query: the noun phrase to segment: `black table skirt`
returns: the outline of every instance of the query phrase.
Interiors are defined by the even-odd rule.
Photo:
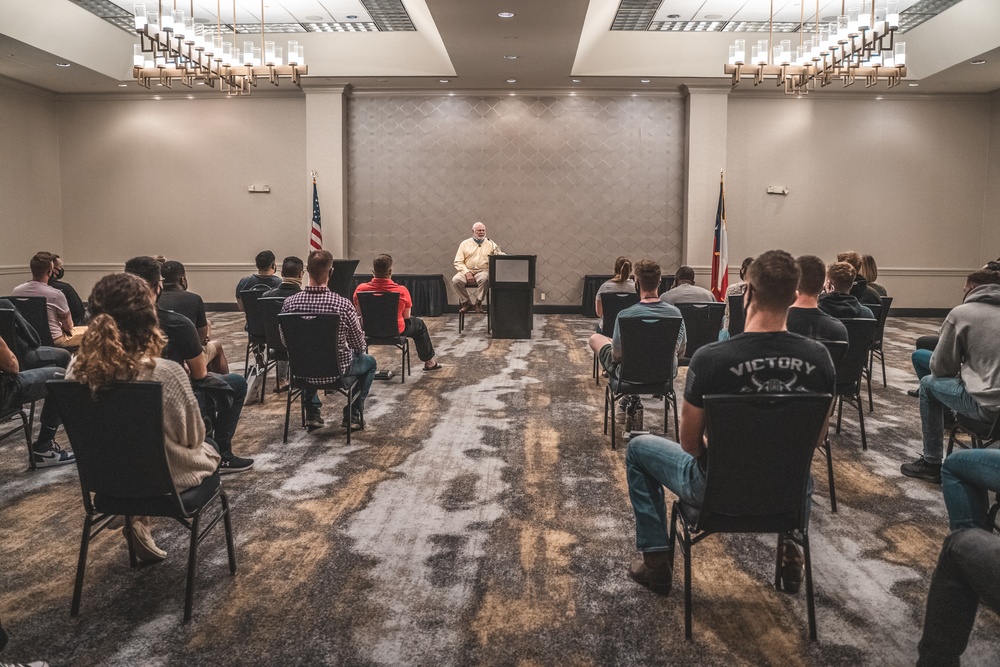
[[[446,286],[443,275],[439,274],[395,274],[391,277],[395,282],[406,287],[410,293],[413,303],[411,314],[418,317],[436,317],[442,315],[445,311],[448,301]],[[354,279],[355,288],[360,284],[372,280],[371,274],[355,274]]]
[[[603,275],[589,274],[584,276],[584,281],[582,303],[582,311],[584,316],[596,318],[595,301],[598,290],[603,283],[611,279],[613,275]],[[662,275],[658,293],[661,294],[668,290],[672,284],[674,279],[674,275]]]

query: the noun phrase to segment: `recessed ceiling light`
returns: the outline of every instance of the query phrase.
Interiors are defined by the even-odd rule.
[[[449,96],[455,96],[455,93],[450,91]]]
[[[874,99],[877,101],[880,101],[884,99],[882,96],[878,96]]]
[[[388,79],[382,78],[381,79],[377,79],[377,82],[381,83],[385,83],[388,82]]]
[[[449,83],[451,81],[448,79],[439,79],[439,82],[443,84]]]
[[[155,84],[159,87],[161,87],[165,84],[159,83]]]
[[[908,83],[909,87],[918,87],[919,85],[919,83]]]
[[[306,20],[313,21],[323,21],[325,17],[320,15],[308,15],[304,17]]]
[[[569,95],[572,96],[576,96],[576,92],[570,92]]]
[[[979,59],[981,60],[977,60],[971,61],[971,63],[969,64],[976,65],[981,65],[986,64],[987,60]]]
[[[503,59],[510,60],[516,60],[518,56],[517,55],[509,54],[510,55],[505,55],[504,54]]]
[[[509,12],[505,11],[506,12],[502,12],[498,13],[498,17],[506,19],[512,18],[516,15],[512,12]]]
[[[506,80],[507,82],[512,84],[517,82],[517,80],[513,78],[511,78]]]
[[[195,83],[197,84],[195,85],[204,86],[207,84],[204,82],[200,81]]]
[[[359,16],[351,14],[353,15],[348,15],[345,17],[349,20],[355,20],[359,18],[357,17]]]
[[[723,15],[719,14],[706,14],[703,18],[710,20],[714,20],[723,18]]]
[[[70,63],[64,62],[58,62],[57,61],[56,66],[61,67],[70,67],[71,65]]]
[[[650,79],[640,79],[640,83],[646,84],[650,83]]]
[[[157,100],[157,101],[161,100],[161,97],[159,96],[155,96],[154,95],[153,100]]]
[[[123,87],[121,88],[127,87],[127,84],[118,84],[118,87]]]
[[[192,95],[188,95],[187,98],[187,99],[192,100],[196,98]]]
[[[680,18],[680,15],[678,14],[671,14],[666,16],[668,17],[666,18],[672,19],[676,19]]]
[[[572,79],[571,81],[574,83],[580,83],[583,81],[580,79]]]
[[[517,95],[515,94],[517,93],[510,93],[508,95],[512,97]]]

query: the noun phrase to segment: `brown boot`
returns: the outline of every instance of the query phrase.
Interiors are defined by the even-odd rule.
[[[782,589],[787,593],[795,594],[799,591],[804,575],[804,557],[797,545],[793,542],[786,540],[784,543],[784,548],[782,560],[781,577]]]
[[[655,593],[662,595],[669,594],[672,584],[672,552],[666,551],[641,552],[634,558],[628,571],[629,577],[638,584],[648,587]]]
[[[472,304],[469,302],[465,302],[461,304],[460,303],[459,312],[460,313],[465,313],[469,312],[472,308]]]
[[[482,304],[481,303],[477,303],[474,307],[475,314],[476,313],[483,314],[485,311]]]

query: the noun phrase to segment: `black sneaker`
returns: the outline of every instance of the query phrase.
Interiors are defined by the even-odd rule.
[[[648,588],[657,594],[668,595],[672,586],[672,560],[670,551],[651,552],[639,553],[633,560],[628,571],[628,576],[637,583]]]
[[[218,470],[219,474],[229,474],[245,472],[251,469],[254,464],[254,460],[249,458],[244,458],[233,455],[229,455],[228,457],[224,456],[220,462]]]
[[[928,462],[922,456],[912,463],[908,463],[900,465],[900,471],[903,475],[914,478],[923,479],[937,484],[941,484],[941,465]]]
[[[49,441],[45,442],[36,442],[32,448],[32,456],[34,463],[37,468],[41,468],[59,466],[69,464],[75,462],[75,455],[71,452],[63,451],[55,441]]]
[[[917,389],[911,389],[906,392],[909,397],[911,397],[915,398],[919,397],[919,388]]]
[[[342,426],[345,428],[350,428],[351,431],[355,431],[364,430],[365,425],[363,415],[357,411],[352,411],[349,418],[346,412],[342,421]]]
[[[802,553],[794,542],[785,539],[782,561],[781,576],[782,589],[786,592],[794,594],[799,591],[804,575],[804,558]]]
[[[325,423],[319,410],[306,410],[306,427],[311,430],[325,426]]]

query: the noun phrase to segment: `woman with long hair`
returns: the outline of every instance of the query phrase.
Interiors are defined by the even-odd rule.
[[[636,284],[632,278],[633,265],[630,259],[621,255],[616,259],[614,267],[614,276],[609,280],[603,283],[599,288],[595,298],[595,311],[599,319],[603,317],[603,313],[601,295],[608,292],[626,292],[633,293],[637,292]],[[600,333],[600,322],[597,329]]]
[[[867,282],[868,286],[873,288],[881,296],[887,296],[887,292],[884,287],[876,283],[878,272],[877,264],[872,256],[866,254],[861,256],[861,267],[859,273]]]
[[[146,381],[160,382],[162,386],[164,446],[174,484],[179,492],[197,486],[217,470],[220,459],[219,453],[205,439],[205,426],[187,374],[179,364],[159,357],[166,341],[158,326],[154,297],[146,282],[132,274],[114,274],[102,278],[94,288],[88,304],[92,318],[77,354],[67,370],[67,379],[80,382],[95,392],[115,382]],[[149,517],[133,517],[132,533],[135,538],[133,545],[139,560],[158,561],[166,557],[166,552],[158,548],[151,534]]]

